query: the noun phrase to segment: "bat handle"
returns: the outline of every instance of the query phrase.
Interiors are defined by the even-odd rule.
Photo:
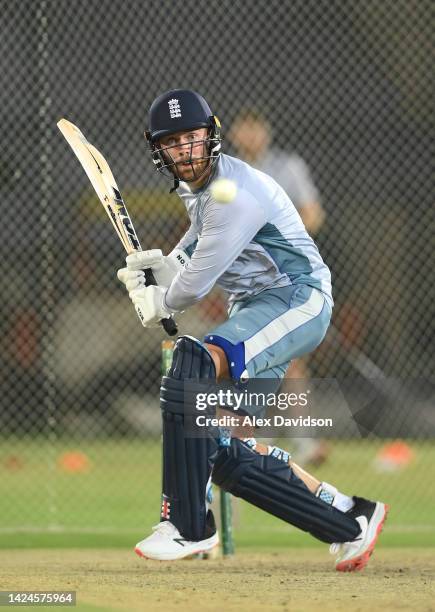
[[[161,319],[160,322],[166,332],[169,336],[173,336],[178,333],[178,329],[174,320],[171,316],[170,318]],[[153,285],[157,285],[157,283],[151,269],[145,269],[145,282],[146,286]]]

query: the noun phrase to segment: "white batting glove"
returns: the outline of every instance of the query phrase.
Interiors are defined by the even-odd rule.
[[[127,267],[118,270],[117,275],[118,279],[124,284],[129,292],[140,288],[145,287],[145,269],[151,268],[156,279],[157,284],[160,285],[156,275],[154,266],[161,267],[165,259],[160,249],[155,249],[147,251],[141,251],[130,254],[126,258]]]
[[[144,327],[157,327],[161,319],[170,317],[173,313],[169,312],[164,305],[164,297],[166,293],[166,289],[158,286],[149,286],[136,289],[129,292],[129,296],[132,301]]]
[[[143,271],[131,271],[126,268],[122,268],[117,271],[117,276],[120,281],[125,285],[128,292],[138,289],[145,286],[145,275]]]
[[[163,256],[161,249],[152,249],[154,250],[134,252],[126,257],[127,268],[124,268],[118,272],[118,277],[126,286],[129,291],[145,285],[145,278],[144,269],[151,269],[158,285],[162,287],[169,287],[177,273],[183,269],[189,260],[183,251],[178,249],[173,251],[167,256]]]

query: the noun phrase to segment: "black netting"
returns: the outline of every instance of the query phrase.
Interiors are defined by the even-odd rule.
[[[241,108],[254,107],[270,121],[275,147],[301,155],[309,167],[326,217],[315,238],[333,274],[335,329],[308,363],[312,375],[323,377],[356,376],[355,354],[369,358],[387,378],[430,378],[435,370],[433,159],[435,138],[433,104],[433,2],[414,2],[216,1],[64,0],[0,1],[0,26],[2,34],[0,109],[3,142],[0,151],[0,185],[3,214],[0,278],[2,296],[0,394],[3,469],[7,486],[17,479],[31,490],[34,474],[41,474],[50,489],[34,522],[32,505],[19,506],[19,494],[5,508],[4,526],[75,524],[61,504],[69,485],[61,468],[65,450],[91,458],[83,474],[98,470],[99,449],[107,449],[107,466],[144,465],[129,472],[137,490],[146,491],[146,474],[158,473],[160,424],[157,400],[161,361],[161,331],[144,332],[115,275],[124,263],[124,252],[83,171],[57,129],[56,122],[63,116],[73,121],[106,156],[122,190],[143,245],[170,251],[188,225],[178,196],[169,194],[170,183],[154,172],[143,137],[148,107],[157,94],[174,87],[191,87],[204,95],[222,122],[224,139]],[[180,330],[200,336],[225,316],[224,296],[217,291],[181,317]],[[146,497],[135,510],[120,507],[119,519],[107,517],[106,526],[138,525]],[[83,526],[99,525],[97,516],[84,512],[92,492],[85,483],[75,491],[82,504]],[[427,447],[416,445],[412,456],[424,459]],[[376,457],[377,442],[365,447],[368,457]],[[152,480],[153,502],[158,498],[158,479]],[[227,138],[223,151],[235,152]]]

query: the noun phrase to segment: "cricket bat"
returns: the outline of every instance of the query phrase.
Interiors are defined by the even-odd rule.
[[[128,254],[142,250],[140,243],[125,204],[107,161],[104,157],[85,137],[79,128],[69,121],[63,118],[56,124],[80,162],[109,217],[122,244]],[[178,331],[173,318],[161,319],[162,326],[170,336],[176,335]],[[145,274],[146,285],[157,285],[151,269],[146,269]],[[141,319],[141,314],[138,309],[138,315]]]

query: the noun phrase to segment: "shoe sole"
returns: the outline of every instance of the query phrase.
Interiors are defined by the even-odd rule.
[[[200,547],[197,549],[189,551],[187,554],[181,556],[173,557],[167,557],[163,555],[159,557],[151,557],[144,554],[142,550],[137,547],[134,548],[134,552],[140,557],[145,559],[161,561],[175,561],[184,559],[189,556],[198,554],[203,553],[207,553],[219,546],[219,539],[213,545],[206,547]]]
[[[384,505],[384,513],[378,525],[374,536],[364,552],[356,557],[341,562],[336,565],[336,570],[342,572],[362,571],[367,564],[374,550],[376,543],[385,523],[390,508],[388,505]]]

